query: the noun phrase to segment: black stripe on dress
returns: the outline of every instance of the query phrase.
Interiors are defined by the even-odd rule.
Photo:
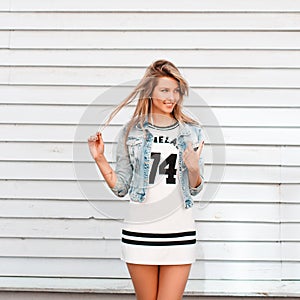
[[[196,231],[177,232],[175,233],[146,233],[129,231],[124,229],[122,229],[122,233],[125,235],[139,237],[159,238],[170,238],[188,236],[192,236],[196,235]]]
[[[124,243],[138,245],[157,246],[166,246],[181,245],[194,244],[196,243],[196,239],[188,240],[168,241],[156,241],[158,242],[150,241],[131,240],[123,238],[122,237],[122,242]]]

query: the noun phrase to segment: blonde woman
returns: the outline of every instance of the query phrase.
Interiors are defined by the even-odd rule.
[[[136,295],[138,300],[173,300],[182,299],[192,263],[196,261],[196,228],[192,213],[193,199],[203,188],[203,160],[200,156],[204,145],[201,128],[197,122],[182,112],[183,95],[188,95],[188,84],[174,64],[165,60],[157,60],[147,68],[144,76],[129,96],[116,107],[105,125],[124,107],[137,98],[136,108],[130,121],[122,127],[119,135],[115,171],[111,167],[104,156],[104,142],[100,133],[90,137],[88,141],[90,152],[108,185],[114,194],[120,197],[130,194],[128,223],[124,220],[121,243],[122,251],[121,259],[125,261],[132,280]]]

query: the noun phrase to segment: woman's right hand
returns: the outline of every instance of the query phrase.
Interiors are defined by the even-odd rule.
[[[88,144],[90,152],[94,160],[100,159],[104,154],[104,144],[101,133],[97,132],[96,135],[90,136],[88,140]]]

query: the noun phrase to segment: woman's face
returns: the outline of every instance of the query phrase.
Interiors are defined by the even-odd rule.
[[[180,99],[180,94],[179,83],[175,79],[168,77],[162,77],[158,79],[158,82],[153,91],[152,96],[151,110],[152,114],[159,114],[167,116],[171,116],[174,108],[176,104]]]

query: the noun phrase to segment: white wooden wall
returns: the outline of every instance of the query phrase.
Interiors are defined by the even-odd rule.
[[[300,0],[261,0],[241,1],[233,0],[187,1],[112,1],[74,0],[46,1],[0,0],[0,236],[0,288],[9,290],[102,291],[131,292],[132,286],[126,267],[119,259],[120,251],[119,241],[121,224],[98,213],[83,196],[74,175],[72,149],[76,126],[87,107],[99,95],[112,86],[140,78],[147,66],[156,59],[163,58],[173,61],[188,79],[191,86],[210,106],[221,124],[226,144],[226,172],[217,196],[204,210],[196,210],[198,234],[198,258],[192,269],[186,292],[202,295],[300,295],[300,108]],[[209,169],[219,162],[212,159],[209,149],[219,146],[207,143],[204,152],[207,171],[206,186],[216,184],[209,181]],[[116,198],[104,188],[101,200],[109,205],[121,205],[125,200]],[[106,141],[113,143],[121,123],[106,134]],[[90,178],[91,184],[99,184],[97,178]],[[85,152],[85,139],[80,142]],[[92,160],[84,162],[91,167]],[[201,195],[195,199],[198,206]]]

